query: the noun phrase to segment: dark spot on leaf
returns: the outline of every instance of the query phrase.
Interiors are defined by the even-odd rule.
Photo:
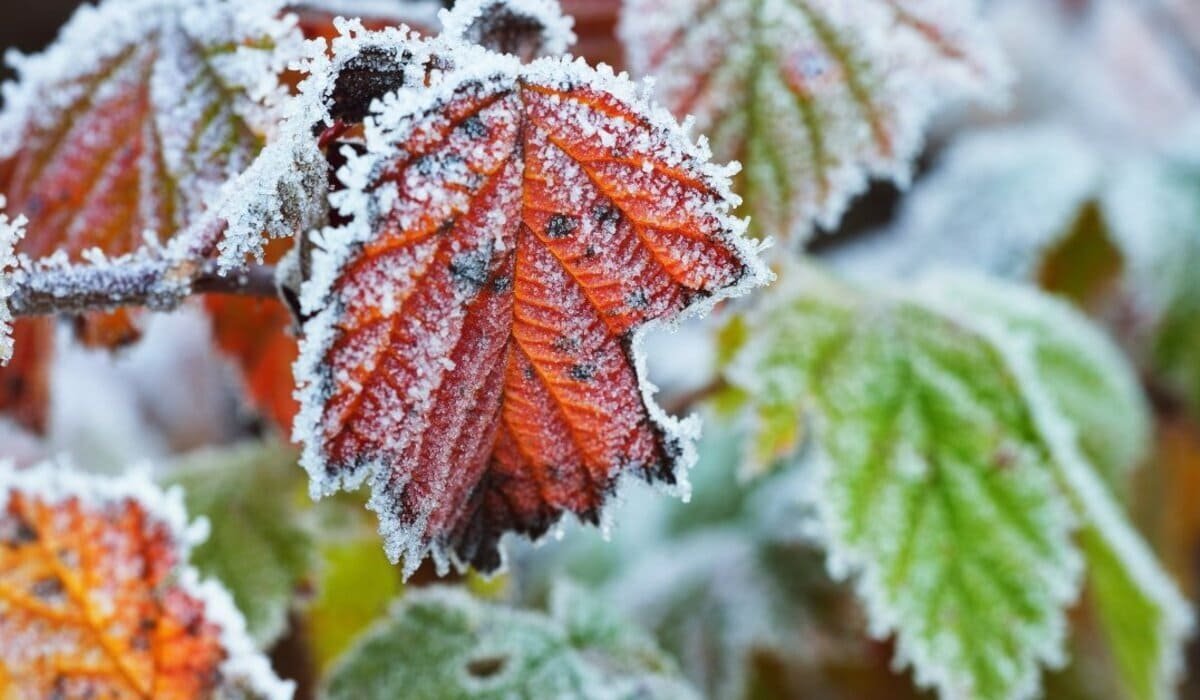
[[[596,248],[590,245],[585,249],[584,257],[589,258],[594,258],[597,254]]]
[[[575,217],[568,216],[561,214],[555,214],[550,217],[545,230],[546,235],[552,239],[560,239],[572,235],[578,229],[579,223]]]
[[[574,364],[569,370],[568,373],[571,378],[577,381],[590,381],[594,379],[596,374],[597,368],[592,364],[586,363]]]
[[[602,226],[611,223],[617,222],[620,218],[620,212],[613,204],[601,204],[593,208],[591,212],[591,216],[596,223]]]
[[[642,288],[631,292],[627,295],[625,300],[626,304],[630,309],[639,310],[645,310],[649,305],[649,301],[646,292]]]
[[[463,289],[468,292],[477,292],[487,283],[489,276],[489,268],[491,260],[491,251],[486,249],[477,249],[457,254],[451,261],[449,268],[454,281]]]
[[[512,278],[506,275],[500,275],[493,278],[491,285],[492,290],[497,293],[503,293],[512,289]]]
[[[61,596],[64,590],[61,580],[56,576],[49,576],[44,578],[39,579],[32,584],[31,593],[36,597],[43,600],[54,598]]]
[[[477,114],[473,114],[462,122],[461,127],[469,137],[478,139],[487,136],[488,130],[482,119]]]
[[[466,667],[467,671],[472,677],[479,678],[491,678],[501,673],[507,664],[507,657],[501,656],[488,656],[468,660]]]
[[[20,546],[38,541],[38,533],[28,522],[16,515],[12,519],[0,521],[0,542],[10,546]]]

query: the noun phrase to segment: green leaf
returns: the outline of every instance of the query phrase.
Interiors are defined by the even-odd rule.
[[[655,78],[659,98],[680,118],[694,114],[699,130],[711,137],[718,160],[738,160],[746,166],[738,184],[759,234],[803,240],[816,226],[835,226],[851,198],[863,190],[871,176],[905,180],[931,114],[945,105],[999,94],[1007,75],[994,38],[969,3],[857,0],[852,8],[811,0],[687,0],[665,3],[660,0],[629,0],[624,4],[620,30],[632,72]]]
[[[550,616],[484,603],[456,589],[431,588],[412,593],[398,602],[390,617],[379,624],[349,651],[330,676],[326,693],[329,698],[440,700],[499,698],[695,698],[695,692],[669,674],[672,665],[647,639],[612,619],[606,607],[585,601],[579,591],[555,592]]]
[[[399,572],[386,558],[373,531],[367,530],[361,537],[326,540],[321,546],[321,563],[317,577],[317,595],[306,609],[306,625],[316,664],[320,669],[327,669],[369,625],[386,614],[390,602],[404,590]]]
[[[1072,425],[1088,463],[1097,467],[1115,493],[1124,493],[1127,474],[1145,459],[1149,446],[1151,416],[1134,370],[1110,339],[1069,304],[1026,287],[972,276],[941,274],[927,277],[925,294],[938,306],[953,306],[968,323],[990,322],[997,325],[993,332],[1011,340],[1016,339],[1031,356],[1031,367],[1057,412]]]
[[[1019,378],[1026,402],[1032,409],[1059,475],[1060,484],[1084,524],[1081,539],[1088,566],[1090,592],[1123,685],[1130,698],[1170,698],[1182,664],[1182,644],[1194,625],[1189,607],[1101,479],[1096,464],[1121,473],[1130,467],[1116,460],[1136,461],[1142,455],[1147,435],[1147,419],[1130,370],[1111,345],[1065,305],[1016,286],[960,277],[940,280],[930,291],[951,314],[974,327],[1004,353],[1006,361]],[[1086,405],[1091,400],[1117,416],[1108,417]],[[1095,433],[1104,430],[1117,431],[1100,442]],[[1047,353],[1057,342],[1060,352]],[[1074,339],[1073,357],[1067,340]]]
[[[1061,663],[1066,624],[1063,609],[1077,594],[1082,559],[1070,540],[1073,516],[1057,487],[1054,467],[1017,380],[998,351],[980,335],[910,300],[865,297],[824,286],[787,290],[755,322],[755,339],[728,372],[732,381],[768,401],[791,403],[812,416],[819,457],[814,495],[834,571],[857,576],[857,587],[877,635],[896,634],[898,660],[912,664],[918,681],[955,697],[1018,698],[1036,694],[1040,665]]]
[[[316,562],[313,535],[302,519],[306,500],[304,475],[291,448],[277,444],[263,443],[203,452],[182,460],[166,477],[169,482],[183,486],[189,512],[206,517],[211,527],[208,539],[194,551],[193,560],[201,572],[223,581],[246,618],[249,632],[260,646],[266,647],[286,630],[288,614],[298,586]]]

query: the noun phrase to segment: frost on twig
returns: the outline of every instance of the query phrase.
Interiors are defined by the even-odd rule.
[[[12,221],[3,211],[5,204],[5,197],[0,193],[0,365],[7,363],[11,359],[13,351],[11,333],[12,314],[9,301],[14,291],[13,281],[11,276],[18,265],[14,253],[17,242],[23,237],[24,219],[20,217]]]
[[[138,253],[110,260],[94,250],[84,264],[72,264],[61,254],[37,262],[21,259],[17,260],[8,280],[7,313],[14,317],[78,313],[109,310],[125,306],[141,306],[157,311],[173,311],[192,293],[232,293],[255,296],[275,296],[274,268],[262,266],[249,266],[227,274],[220,273],[215,262],[194,262],[182,263],[150,253]]]

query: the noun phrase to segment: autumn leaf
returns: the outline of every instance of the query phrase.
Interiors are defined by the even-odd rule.
[[[758,234],[804,240],[815,223],[827,228],[836,225],[851,198],[863,190],[870,176],[907,180],[910,161],[920,149],[924,125],[934,110],[949,102],[995,93],[1005,74],[995,42],[975,15],[974,2],[917,2],[913,0],[672,0],[626,0],[620,28],[632,72],[655,77],[661,97],[677,116],[695,115],[699,129],[711,137],[717,157],[742,161],[746,169],[739,185]]]
[[[385,96],[365,125],[365,142],[339,172],[344,189],[331,195],[346,223],[312,236],[311,277],[300,291],[305,324],[297,372],[302,408],[295,431],[316,497],[358,485],[369,476],[389,555],[411,572],[430,552],[443,570],[451,561],[489,571],[501,565],[498,540],[508,530],[539,537],[567,512],[594,523],[621,475],[673,485],[692,460],[694,423],[674,420],[653,404],[639,366],[639,329],[650,322],[670,319],[761,283],[766,276],[730,207],[727,172],[708,163],[708,151],[689,142],[668,115],[653,108],[624,79],[560,58],[529,63],[446,40],[403,46],[413,65],[434,60],[457,69],[429,73],[436,84]],[[382,53],[369,34],[357,48]]]
[[[201,582],[186,562],[187,552],[204,530],[187,524],[179,491],[163,493],[141,477],[106,479],[72,471],[64,465],[47,463],[25,471],[0,463],[0,670],[0,695],[23,697],[199,698],[233,694],[271,698],[290,698],[292,685],[279,681],[245,635],[244,624],[225,591],[213,581]]]
[[[276,79],[291,54],[298,54],[301,37],[292,24],[276,18],[281,4],[267,0],[236,2],[226,0],[108,0],[98,6],[82,5],[52,46],[41,54],[12,59],[19,80],[4,86],[4,109],[0,116],[0,194],[7,195],[10,211],[29,218],[28,234],[17,250],[35,259],[58,252],[77,262],[85,250],[96,248],[113,257],[166,241],[192,223],[223,184],[252,161],[279,115],[276,103],[284,91]],[[84,342],[119,345],[137,337],[137,313],[91,315],[80,324]],[[47,372],[50,353],[43,352],[0,372],[0,382],[39,383]],[[34,417],[33,426],[45,421],[45,405],[26,392],[19,402],[5,401],[4,407]],[[20,336],[45,334],[23,319]]]

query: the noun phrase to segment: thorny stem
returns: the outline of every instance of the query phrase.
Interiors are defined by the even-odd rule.
[[[13,317],[66,314],[108,310],[126,306],[141,306],[160,311],[173,310],[190,294],[220,293],[259,297],[274,297],[277,293],[274,267],[255,265],[221,275],[215,262],[185,263],[169,259],[148,259],[107,266],[50,267],[19,271],[13,278],[14,290],[7,303]]]

